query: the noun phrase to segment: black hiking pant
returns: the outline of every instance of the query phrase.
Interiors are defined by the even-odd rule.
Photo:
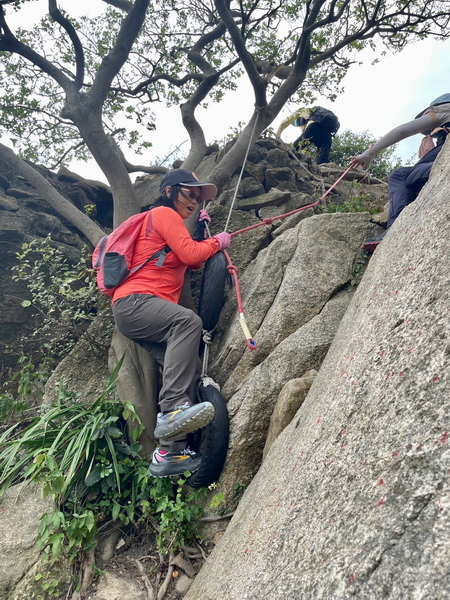
[[[301,136],[294,141],[293,145],[296,150],[302,149],[311,143],[316,147],[318,151],[316,160],[317,164],[325,163],[329,161],[329,156],[332,143],[332,135],[328,130],[324,129],[321,124],[313,122],[306,127]]]
[[[442,143],[430,151],[412,167],[402,167],[394,171],[388,178],[388,187],[390,198],[389,214],[388,218],[387,227],[389,228],[404,208],[415,200],[417,196],[428,180],[433,163],[443,146]]]

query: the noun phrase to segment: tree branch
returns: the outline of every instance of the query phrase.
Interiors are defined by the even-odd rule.
[[[128,13],[130,12],[133,6],[133,3],[127,0],[103,0],[105,3],[110,5],[116,8],[118,8]]]
[[[114,46],[109,53],[103,60],[99,68],[90,92],[91,101],[98,107],[102,107],[107,95],[112,81],[125,63],[128,57],[133,44],[143,24],[150,0],[135,0],[132,9],[130,10],[122,23]]]
[[[78,90],[82,87],[84,79],[84,65],[85,67],[84,51],[82,45],[74,27],[68,19],[64,17],[58,8],[55,0],[49,0],[49,14],[56,22],[60,24],[67,33],[74,47],[76,63],[75,85]]]
[[[1,4],[0,9],[0,51],[10,52],[18,54],[36,66],[51,77],[67,92],[73,88],[74,84],[64,73],[45,58],[18,40],[9,28],[5,20],[5,15],[4,8]]]
[[[66,219],[73,225],[94,245],[99,241],[104,234],[103,230],[88,217],[61,195],[55,189],[42,175],[27,163],[21,159],[9,148],[0,143],[0,155],[5,162],[13,167],[15,171],[25,178],[37,191],[62,217]]]
[[[260,75],[254,62],[253,58],[246,48],[245,41],[240,32],[227,5],[225,0],[214,0],[216,8],[220,16],[232,39],[236,51],[247,73],[254,90],[255,96],[255,102],[256,106],[261,107],[267,105],[266,92],[266,81]]]

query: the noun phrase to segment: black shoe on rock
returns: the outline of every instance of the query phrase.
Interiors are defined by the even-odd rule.
[[[369,251],[369,252],[373,252],[380,243],[381,243],[385,236],[387,232],[387,230],[386,230],[378,236],[372,239],[365,241],[363,245],[363,249]]]

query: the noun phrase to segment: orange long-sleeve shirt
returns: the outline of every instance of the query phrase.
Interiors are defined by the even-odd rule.
[[[148,216],[151,221],[150,234],[146,236],[147,226],[147,219],[144,220],[136,245],[133,259],[132,268],[142,263],[149,257],[166,246],[170,247],[171,251],[167,254],[162,268],[156,265],[157,260],[151,260],[135,273],[127,278],[116,290],[113,297],[113,303],[120,298],[136,293],[150,294],[178,304],[186,268],[199,268],[203,262],[219,250],[219,241],[214,237],[198,242],[193,240],[181,216],[174,210],[168,207],[161,206],[150,210]]]

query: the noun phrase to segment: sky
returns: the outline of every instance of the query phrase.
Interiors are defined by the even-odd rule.
[[[341,125],[340,132],[348,129],[354,132],[367,131],[377,139],[401,123],[411,120],[435,98],[448,91],[448,65],[450,61],[450,40],[442,41],[430,39],[410,44],[400,53],[381,56],[381,44],[379,50],[379,64],[370,65],[375,55],[365,56],[363,65],[352,65],[342,84],[344,89],[333,104],[325,98],[318,98],[316,103],[332,110],[339,118]],[[196,116],[203,128],[208,143],[222,139],[241,122],[247,122],[251,115],[254,102],[251,88],[243,78],[238,90],[228,94],[220,104],[210,104],[207,109],[197,108]],[[136,156],[123,149],[128,160],[137,164],[156,164],[156,160],[165,157],[182,143],[182,153],[187,153],[189,146],[188,138],[182,125],[179,107],[166,108],[160,106],[156,111],[156,132],[148,135],[153,147]],[[421,139],[419,134],[399,143],[395,153],[405,163],[417,152]],[[89,164],[74,162],[68,167],[85,178],[98,179],[106,182],[104,175],[93,161]],[[47,1],[28,4],[28,14],[36,23],[36,15],[46,9]],[[275,131],[280,122],[296,109],[295,105],[285,107],[271,125]],[[290,126],[282,134],[284,141],[291,142],[299,136],[299,129]],[[77,6],[81,12],[85,6],[94,7],[92,0],[77,0]],[[70,0],[60,0],[60,6],[69,8]]]

